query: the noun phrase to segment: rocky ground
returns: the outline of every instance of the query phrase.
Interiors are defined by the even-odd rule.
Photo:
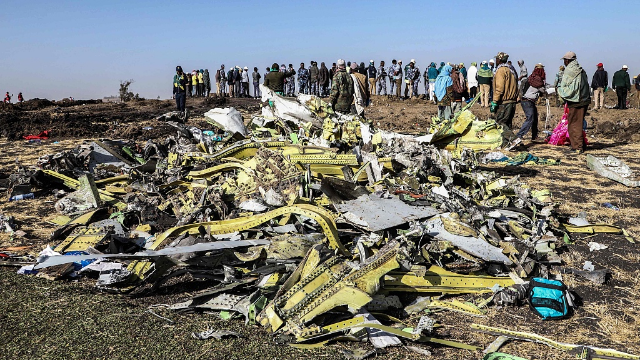
[[[262,328],[245,326],[241,320],[224,321],[214,314],[178,314],[153,310],[170,320],[160,318],[147,311],[150,305],[176,302],[190,297],[189,289],[170,287],[160,294],[131,296],[107,294],[96,291],[91,281],[52,282],[41,278],[16,275],[14,268],[1,268],[0,273],[0,336],[3,341],[2,358],[21,359],[31,358],[64,359],[108,358],[191,358],[235,359],[258,358],[272,359],[317,357],[322,358],[344,358],[339,349],[369,348],[368,344],[341,343],[316,350],[303,351],[276,344]],[[585,260],[591,260],[597,268],[607,268],[612,271],[611,280],[599,286],[572,275],[563,275],[566,283],[579,295],[581,304],[570,319],[544,323],[525,306],[513,309],[490,308],[486,317],[479,318],[457,313],[434,314],[445,326],[438,332],[440,337],[471,343],[484,348],[494,337],[470,331],[469,324],[476,323],[538,333],[558,341],[607,347],[640,354],[640,342],[636,339],[640,329],[640,255],[637,247],[620,236],[609,235],[575,236],[575,244],[564,246],[557,251],[567,265],[581,268]],[[15,171],[17,163],[32,165],[39,156],[74,147],[84,139],[109,138],[125,138],[143,141],[149,138],[162,138],[174,132],[173,128],[153,118],[174,109],[171,101],[148,100],[123,104],[79,103],[52,103],[46,100],[32,100],[0,111],[0,180]],[[525,138],[526,150],[537,156],[560,159],[562,165],[507,167],[495,163],[484,167],[506,175],[517,175],[534,189],[550,189],[561,213],[570,216],[585,210],[588,220],[624,227],[640,242],[640,202],[637,189],[627,187],[602,177],[587,169],[584,155],[567,157],[565,148],[531,143]],[[640,109],[623,111],[608,109],[591,111],[587,117],[590,146],[587,152],[598,156],[615,155],[639,172]],[[0,233],[0,248],[26,246],[28,252],[37,253],[46,245],[48,236],[55,227],[46,221],[56,216],[53,195],[40,194],[35,200],[0,203],[0,214],[13,215],[26,237],[16,239]],[[438,108],[424,99],[400,100],[377,96],[367,110],[367,116],[379,128],[413,134],[424,133]],[[189,123],[204,128],[210,127],[201,115],[215,106],[235,106],[246,117],[259,110],[259,101],[251,99],[188,99],[187,104],[192,114]],[[521,342],[510,342],[501,350],[530,359],[570,359],[575,357],[544,346]],[[190,332],[204,330],[210,327],[237,331],[247,338],[240,339],[198,341],[191,338]],[[422,344],[416,345],[429,350],[436,359],[479,359],[480,354]],[[540,105],[540,130],[554,128],[563,113],[561,108],[552,107],[545,128],[546,108]],[[38,133],[43,130],[52,130],[52,139],[31,145],[20,138],[24,135]],[[393,359],[425,358],[404,348],[395,348],[383,357]],[[590,253],[587,244],[590,240],[609,245],[608,249]],[[476,105],[470,110],[482,120],[489,116],[488,110]],[[519,106],[513,123],[518,127],[525,118]],[[608,93],[607,105],[615,104],[615,95]],[[616,205],[619,210],[602,207],[605,201]],[[409,318],[406,323],[414,325],[417,319]],[[460,299],[481,298],[469,295]]]

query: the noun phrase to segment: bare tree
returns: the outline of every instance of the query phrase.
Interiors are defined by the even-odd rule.
[[[120,100],[123,102],[127,102],[134,99],[138,99],[138,94],[133,95],[133,93],[129,91],[129,86],[135,81],[132,79],[124,81],[120,81],[120,88],[119,92]]]

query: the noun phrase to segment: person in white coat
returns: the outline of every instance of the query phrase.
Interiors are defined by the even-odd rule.
[[[478,84],[477,75],[478,71],[476,62],[472,62],[471,65],[467,71],[467,82],[469,89],[469,95],[470,99],[471,99],[475,98],[478,92]]]

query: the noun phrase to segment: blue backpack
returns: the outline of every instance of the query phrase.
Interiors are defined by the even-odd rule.
[[[530,306],[533,312],[540,316],[543,320],[567,318],[570,314],[571,306],[571,297],[566,286],[560,281],[544,279],[545,278],[535,278],[530,281],[528,296]]]

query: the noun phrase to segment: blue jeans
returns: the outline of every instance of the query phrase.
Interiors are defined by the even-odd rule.
[[[186,98],[186,93],[184,92],[179,92],[175,94],[175,99],[178,112],[179,111],[183,111],[185,110]]]
[[[532,139],[536,139],[538,135],[538,113],[537,108],[534,102],[522,98],[521,105],[526,117],[525,121],[517,134],[517,137],[522,138],[527,134],[530,129],[532,133]]]

